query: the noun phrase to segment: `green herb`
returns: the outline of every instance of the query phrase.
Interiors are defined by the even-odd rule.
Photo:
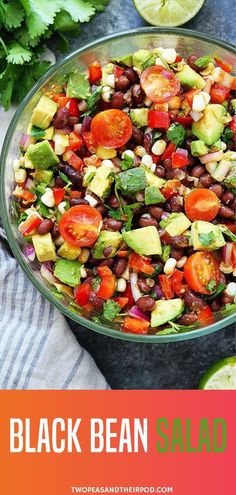
[[[63,294],[58,291],[57,290],[57,289],[52,288],[50,291],[56,298],[60,300],[63,299],[64,299],[64,298]]]
[[[153,131],[152,135],[153,141],[157,140],[162,134],[162,132],[158,131]]]
[[[53,36],[58,50],[65,52],[69,47],[68,38],[80,32],[80,23],[89,22],[95,13],[103,11],[109,0],[69,0],[65,2],[61,0],[0,0],[0,30],[1,34],[0,43],[0,104],[7,110],[11,103],[19,103],[32,86],[48,69],[50,62],[40,60],[40,54],[43,50],[49,38]]]
[[[42,196],[45,193],[47,186],[48,185],[42,182],[38,184],[36,188],[36,193],[39,198],[41,194]],[[37,194],[38,192],[39,194],[39,195]]]
[[[63,172],[59,172],[59,175],[62,180],[69,186],[73,184],[72,183],[69,179]]]
[[[236,312],[236,304],[234,303],[232,304],[225,304],[227,305],[223,308],[225,309],[220,310],[219,314],[220,312],[221,317],[225,317],[230,315]]]
[[[53,213],[39,198],[36,203],[36,204],[39,208],[38,207],[38,212],[42,217],[46,218],[51,219],[53,215]]]
[[[109,216],[117,220],[123,221],[125,222],[124,227],[126,231],[131,230],[132,223],[133,217],[133,210],[143,205],[141,204],[143,203],[132,203],[134,204],[126,205],[121,205],[120,203],[120,208],[118,209],[111,209],[108,205],[109,211]]]
[[[121,189],[121,191],[125,194],[132,194],[140,191],[145,189],[148,185],[146,177],[145,170],[140,167],[136,167],[138,168],[133,168],[124,172],[122,172],[118,175],[116,177],[116,185],[117,189]]]
[[[26,213],[24,211],[20,216],[18,220],[18,222],[19,224],[25,221],[28,217]]]
[[[87,116],[94,113],[97,109],[97,105],[101,97],[102,90],[102,86],[100,86],[88,97],[87,101],[87,105],[88,109],[84,114],[83,112],[83,116]]]
[[[205,297],[206,300],[209,301],[213,300],[219,295],[226,289],[226,284],[220,283],[219,283],[217,287],[214,286],[212,290],[213,290],[212,294],[208,296]],[[210,290],[212,289],[209,289],[210,282],[207,287],[209,291]],[[216,286],[216,283],[215,284]]]
[[[157,333],[157,335],[167,335],[172,334],[183,333],[196,329],[197,325],[197,323],[195,323],[191,325],[181,325],[170,321],[169,324],[171,325],[170,329],[169,327],[165,328]]]
[[[179,213],[171,213],[166,220],[161,220],[160,223],[160,227],[164,229],[171,223],[174,219],[179,217]]]
[[[169,259],[170,255],[171,247],[170,245],[164,245],[162,249],[162,251],[161,258],[163,262],[165,262]]]
[[[99,286],[101,282],[101,278],[97,276],[92,282],[91,287],[92,285],[93,290],[96,290]]]
[[[228,127],[225,127],[225,128],[221,137],[221,139],[224,143],[228,145],[231,141],[234,135],[233,131]]]
[[[103,316],[106,320],[111,321],[113,321],[120,312],[121,310],[120,306],[116,302],[112,300],[107,300],[103,305]]]
[[[184,141],[186,133],[184,126],[178,123],[172,123],[169,128],[167,132],[167,138],[173,143],[177,146],[180,146]]]
[[[227,236],[234,242],[236,242],[236,235],[227,228],[226,226],[222,225],[221,228],[223,234]]]
[[[216,282],[214,279],[212,280],[206,285],[206,289],[210,291],[211,292],[215,289],[216,283]]]
[[[215,236],[213,232],[211,230],[208,234],[199,233],[198,238],[199,236],[199,240],[202,245],[207,247],[211,245],[215,240]]]
[[[209,63],[212,62],[212,57],[210,56],[205,56],[198,58],[194,63],[196,66],[202,69],[206,69],[204,68],[208,67]]]
[[[134,159],[128,155],[126,154],[124,154],[124,157],[120,164],[122,170],[127,170],[132,168],[134,164]]]
[[[30,134],[31,136],[36,138],[37,139],[42,139],[45,135],[45,130],[39,128],[33,125],[31,129]]]

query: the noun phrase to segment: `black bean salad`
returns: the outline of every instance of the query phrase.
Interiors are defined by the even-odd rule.
[[[33,111],[30,123],[20,142],[21,157],[14,164],[16,186],[13,195],[21,235],[26,239],[25,254],[31,261],[38,260],[42,277],[48,282],[51,290],[60,298],[71,298],[71,304],[88,317],[102,323],[116,322],[122,332],[161,334],[176,333],[210,324],[234,310],[236,299],[236,233],[235,222],[236,154],[235,150],[236,132],[236,79],[232,74],[232,67],[218,58],[191,54],[186,60],[172,48],[158,47],[151,51],[142,49],[130,55],[110,61],[102,67],[96,60],[88,68],[88,75],[75,68],[65,82],[45,90]]]

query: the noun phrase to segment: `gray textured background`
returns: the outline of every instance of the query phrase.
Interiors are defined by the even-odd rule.
[[[79,341],[93,356],[101,370],[105,375],[112,388],[121,389],[192,389],[197,388],[200,377],[205,370],[219,359],[236,353],[236,330],[232,326],[211,335],[194,340],[179,343],[156,345],[135,344],[128,342],[120,341],[94,333],[69,321],[69,322]],[[107,10],[98,16],[88,25],[83,26],[81,36],[73,42],[73,50],[88,42],[98,38],[118,31],[147,25],[134,8],[132,0],[111,0]],[[195,18],[183,27],[197,30],[230,42],[234,44],[236,37],[235,25],[236,13],[236,0],[206,0],[204,6]]]

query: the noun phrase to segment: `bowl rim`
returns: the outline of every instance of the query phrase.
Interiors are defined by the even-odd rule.
[[[133,342],[139,342],[153,344],[169,343],[173,342],[199,338],[217,331],[233,323],[235,317],[234,313],[208,326],[184,333],[169,335],[142,335],[125,333],[108,327],[104,327],[79,315],[68,309],[57,299],[53,295],[45,285],[43,288],[41,284],[33,274],[24,259],[19,244],[16,242],[11,230],[11,225],[8,213],[7,205],[5,200],[4,177],[5,167],[2,165],[5,161],[9,145],[17,122],[25,105],[26,105],[34,94],[54,73],[58,69],[78,55],[82,54],[88,50],[108,41],[140,34],[173,34],[196,38],[216,45],[236,54],[236,48],[230,43],[218,39],[200,32],[182,28],[174,28],[142,27],[136,29],[121,31],[106,36],[82,46],[53,65],[49,69],[36,83],[22,101],[18,107],[8,127],[3,144],[0,159],[1,164],[0,171],[0,201],[2,222],[5,230],[10,247],[17,261],[37,290],[55,307],[68,318],[85,327],[107,336]]]

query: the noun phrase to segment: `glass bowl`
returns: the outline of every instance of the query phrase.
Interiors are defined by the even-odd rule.
[[[31,262],[23,255],[24,240],[19,235],[11,204],[11,194],[14,187],[14,179],[12,167],[13,160],[19,156],[19,139],[27,127],[33,109],[46,87],[48,88],[68,73],[76,68],[86,69],[89,64],[95,60],[105,63],[110,59],[128,54],[142,48],[147,49],[157,46],[174,47],[182,56],[188,56],[192,50],[200,56],[206,54],[215,55],[234,66],[236,49],[231,45],[217,40],[204,34],[183,29],[150,28],[152,27],[118,33],[101,39],[87,45],[68,56],[50,68],[48,72],[42,77],[25,98],[18,108],[10,124],[3,146],[1,158],[1,212],[3,224],[12,251],[21,266],[31,281],[44,297],[65,315],[81,325],[105,335],[135,342],[152,343],[161,343],[185,340],[206,335],[221,329],[234,322],[234,315],[228,316],[206,327],[201,327],[185,333],[170,335],[142,335],[122,333],[116,325],[96,323],[78,311],[70,304],[71,300],[67,299],[60,300],[51,292],[49,284],[41,277],[37,261]]]

